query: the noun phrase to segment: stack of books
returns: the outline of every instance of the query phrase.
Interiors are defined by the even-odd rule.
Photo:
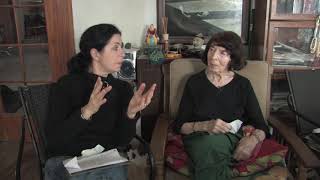
[[[289,108],[287,102],[287,97],[289,93],[290,92],[274,92],[272,93],[271,102],[271,111],[273,112],[281,110],[289,110]]]

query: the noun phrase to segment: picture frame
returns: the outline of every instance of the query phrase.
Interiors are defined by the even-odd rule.
[[[200,33],[204,36],[206,42],[213,33],[227,30],[236,32],[242,39],[245,44],[248,38],[249,25],[249,18],[250,0],[209,0],[205,1],[201,0],[157,0],[157,25],[159,34],[163,34],[163,30],[161,21],[162,17],[168,17],[168,31],[170,43],[175,43],[192,44],[192,41],[195,36]]]

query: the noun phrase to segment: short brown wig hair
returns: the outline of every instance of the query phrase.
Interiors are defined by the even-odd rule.
[[[208,42],[204,52],[203,55],[202,59],[203,63],[207,65],[207,57],[209,49],[214,46],[219,46],[225,48],[229,54],[231,60],[229,64],[228,70],[239,70],[243,68],[246,64],[246,62],[243,56],[243,47],[241,39],[237,34],[231,31],[222,31],[224,32],[219,32],[214,34]]]

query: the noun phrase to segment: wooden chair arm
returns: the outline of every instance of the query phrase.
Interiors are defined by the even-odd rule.
[[[167,137],[168,130],[169,120],[168,116],[165,114],[161,114],[157,120],[157,121],[154,128],[151,141],[151,150],[154,156],[156,162],[157,161],[163,161],[164,159],[164,154]]]
[[[281,120],[278,116],[271,114],[269,120],[269,122],[274,129],[282,136],[291,149],[297,156],[301,161],[306,168],[311,168],[320,167],[320,161],[318,158],[302,140],[298,137],[293,129],[288,127],[284,122],[283,124],[283,119]]]
[[[155,180],[164,180],[165,178],[165,159],[164,155],[167,138],[169,122],[170,122],[168,116],[165,114],[161,114],[157,120],[157,121],[154,128],[150,145],[151,150],[153,154],[155,162]]]

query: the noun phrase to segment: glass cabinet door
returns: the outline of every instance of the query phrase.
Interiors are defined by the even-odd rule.
[[[271,3],[271,12],[270,19],[273,20],[289,19],[296,20],[310,20],[315,19],[315,17],[319,14],[320,8],[319,4],[319,0],[272,0]]]
[[[0,7],[0,44],[13,44],[17,43],[16,25],[15,24],[14,11],[12,7],[7,7],[3,6],[5,7]]]
[[[314,26],[314,22],[310,21],[303,21],[299,22],[270,22],[268,45],[267,59],[271,64],[279,69],[294,68],[312,67],[314,64],[314,54],[310,53],[310,44],[313,37]]]
[[[52,65],[49,60],[49,55],[47,30],[45,12],[46,10],[44,0],[0,0],[0,82],[1,88],[7,88],[8,91],[16,91],[18,86],[36,84],[47,83],[52,81]],[[0,120],[3,114],[11,113],[20,116],[18,108],[8,108],[9,106],[6,100],[8,95],[1,93],[0,96]]]
[[[18,5],[38,5],[44,3],[44,0],[15,0],[15,3]]]
[[[38,6],[40,7],[32,7],[16,8],[17,16],[19,24],[20,29],[19,33],[21,41],[21,43],[27,44],[42,43],[47,43],[47,38],[46,23],[45,18],[44,7],[42,6]]]
[[[0,0],[0,5],[11,5],[12,4],[12,0]]]

